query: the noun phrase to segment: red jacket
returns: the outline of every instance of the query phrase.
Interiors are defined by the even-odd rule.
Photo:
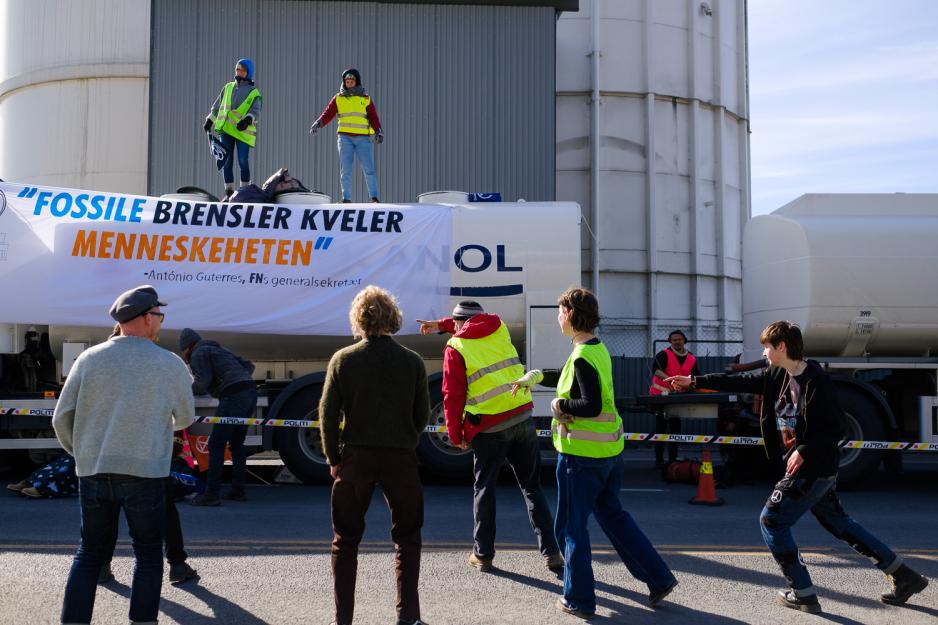
[[[336,103],[336,96],[333,97],[318,119],[321,127],[325,127],[338,113],[338,109]],[[366,113],[370,124],[376,133],[380,132],[382,127],[372,99],[366,107]],[[344,133],[340,132],[340,134],[353,134],[351,133]],[[366,135],[353,135],[354,136],[368,136]]]
[[[479,425],[475,425],[463,418],[467,392],[467,379],[464,359],[457,350],[447,346],[444,351],[443,378],[444,414],[449,436],[454,445],[471,442],[476,434],[532,408],[534,403],[530,402],[509,411],[492,415],[483,415]],[[476,339],[485,337],[495,332],[501,325],[501,319],[496,314],[479,314],[470,318],[459,332],[455,332],[455,322],[450,317],[439,320],[441,331],[466,339]]]

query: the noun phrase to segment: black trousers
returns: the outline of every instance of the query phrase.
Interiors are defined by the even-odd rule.
[[[497,479],[501,468],[506,460],[513,471],[526,504],[530,523],[538,542],[539,549],[544,556],[559,552],[553,528],[553,517],[540,483],[541,464],[540,457],[540,446],[535,432],[533,420],[529,419],[505,430],[492,433],[483,432],[476,435],[471,443],[474,454],[474,473],[475,477],[473,506],[474,524],[474,551],[477,556],[483,558],[494,558],[496,531],[496,495]]]

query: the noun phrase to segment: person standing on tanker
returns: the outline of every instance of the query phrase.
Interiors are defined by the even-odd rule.
[[[340,161],[340,181],[343,203],[350,203],[352,199],[352,180],[354,161],[357,157],[372,203],[380,203],[378,184],[372,145],[372,136],[375,144],[381,144],[384,139],[384,132],[373,101],[363,88],[360,73],[357,69],[351,68],[343,72],[339,92],[334,96],[318,118],[310,127],[309,134],[314,135],[334,118],[338,116],[337,143]]]
[[[332,566],[336,615],[333,625],[349,625],[353,622],[359,545],[365,529],[365,518],[376,485],[380,485],[391,514],[391,535],[395,548],[397,625],[422,625],[418,588],[422,544],[421,531],[424,519],[424,502],[415,450],[429,419],[429,392],[424,362],[418,354],[400,345],[391,337],[401,328],[402,314],[393,296],[387,291],[376,286],[367,286],[355,296],[350,308],[349,318],[353,336],[361,340],[338,351],[330,359],[318,410],[323,448],[334,481],[331,496],[334,537],[332,545]]]
[[[553,445],[558,453],[557,469],[558,499],[555,529],[558,542],[564,547],[565,564],[563,594],[556,604],[558,610],[583,618],[590,618],[595,615],[596,599],[587,519],[593,514],[632,576],[648,585],[650,606],[655,606],[673,590],[678,582],[672,572],[628,512],[623,509],[619,497],[624,466],[621,453],[624,447],[622,422],[615,407],[611,360],[608,350],[593,333],[599,322],[598,301],[589,290],[572,287],[558,297],[558,323],[563,334],[570,337],[573,349],[559,376],[535,370],[516,382],[515,388],[530,386],[541,376],[541,385],[556,386],[557,396],[551,404]]]
[[[765,328],[760,337],[769,366],[756,376],[739,376],[717,373],[700,376],[674,376],[664,380],[680,390],[706,389],[763,394],[760,420],[765,452],[770,461],[785,465],[785,475],[775,486],[760,515],[761,534],[791,589],[778,591],[777,602],[782,606],[810,613],[822,612],[813,583],[792,535],[792,528],[809,509],[827,531],[872,561],[892,582],[893,590],[881,595],[882,602],[893,605],[903,605],[912,595],[925,589],[929,581],[905,564],[901,558],[846,513],[835,488],[840,458],[839,443],[842,437],[844,416],[836,398],[831,378],[816,360],[803,360],[804,343],[800,328],[789,321],[776,321]]]
[[[541,466],[540,447],[532,420],[533,404],[530,398],[511,392],[511,383],[525,372],[510,338],[508,328],[496,314],[485,314],[481,305],[469,300],[458,303],[450,317],[435,321],[417,320],[424,335],[436,332],[453,334],[444,348],[443,380],[444,414],[451,443],[463,449],[472,446],[474,466],[474,547],[468,563],[483,572],[492,571],[495,552],[497,478],[506,461],[511,466],[527,506],[529,519],[547,568],[558,571],[563,569],[563,560],[552,529],[553,518],[540,483]]]
[[[196,395],[208,393],[218,399],[217,416],[244,418],[252,418],[256,410],[258,394],[252,376],[254,364],[219,345],[216,341],[205,340],[195,331],[189,328],[181,330],[179,348],[184,360],[188,363],[193,374],[192,391]],[[247,453],[244,443],[247,429],[246,425],[217,423],[213,425],[208,443],[209,457],[209,467],[206,490],[189,502],[196,506],[219,506],[222,498],[234,501],[246,501],[246,467]],[[224,469],[224,457],[226,445],[230,447],[232,462],[232,489],[219,497]]]
[[[249,161],[250,149],[256,146],[256,126],[262,105],[263,99],[254,82],[254,65],[252,59],[242,58],[236,62],[234,81],[225,84],[213,104],[203,126],[206,133],[213,129],[219,134],[223,145],[228,152],[222,166],[226,200],[235,193],[233,167],[234,157],[236,151],[240,173],[240,186],[245,187],[252,183]]]
[[[663,381],[667,378],[676,375],[699,375],[696,358],[686,347],[687,337],[681,330],[674,330],[669,335],[668,340],[670,345],[656,354],[653,365],[654,371],[651,385],[648,393],[653,396],[669,393],[673,389]],[[681,432],[681,422],[679,418],[667,418],[663,409],[656,412],[656,432],[663,433],[677,434]],[[660,467],[664,466],[664,453],[665,443],[654,443],[656,466]],[[670,441],[667,445],[668,455],[668,464],[676,460],[679,448],[679,443]]]
[[[121,325],[121,335],[83,351],[72,366],[54,411],[52,425],[63,448],[75,458],[81,511],[81,541],[66,583],[61,618],[62,623],[91,623],[99,573],[122,509],[132,538],[135,564],[130,596],[129,621],[150,624],[157,621],[161,591],[164,529],[165,479],[169,476],[174,432],[194,423],[194,403],[191,391],[191,377],[184,363],[174,354],[155,345],[165,315],[160,308],[166,306],[152,286],[143,285],[120,294],[109,310],[111,317]]]

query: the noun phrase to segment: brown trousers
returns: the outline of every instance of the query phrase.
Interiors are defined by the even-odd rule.
[[[336,621],[340,625],[349,625],[353,622],[358,550],[365,528],[365,516],[371,501],[375,485],[381,485],[391,516],[391,536],[395,546],[397,594],[396,608],[399,619],[410,620],[420,619],[418,585],[422,542],[421,531],[424,519],[424,502],[415,453],[397,453],[357,450],[343,456],[331,494],[333,528],[332,559]]]

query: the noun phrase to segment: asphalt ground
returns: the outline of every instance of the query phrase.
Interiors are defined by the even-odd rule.
[[[908,625],[938,622],[938,580],[903,607],[885,606],[877,597],[889,588],[885,577],[866,560],[829,535],[808,515],[794,530],[819,592],[825,614],[814,616],[775,606],[774,593],[785,584],[761,539],[757,517],[771,486],[762,482],[718,490],[727,503],[720,507],[689,506],[695,486],[661,483],[648,451],[629,452],[621,500],[673,569],[681,584],[657,610],[647,607],[647,589],[628,574],[597,525],[592,528],[598,608],[594,623],[883,623]],[[179,503],[190,561],[202,578],[176,587],[164,582],[160,623],[253,625],[288,623],[329,623],[333,617],[329,549],[331,535],[328,486],[250,485],[248,502],[199,509]],[[554,607],[562,582],[542,565],[519,493],[506,471],[498,495],[498,537],[495,573],[483,575],[465,563],[471,547],[471,486],[428,479],[421,581],[422,617],[432,625],[449,624],[580,623]],[[32,500],[0,492],[0,624],[57,624],[66,577],[79,536],[77,499]],[[854,517],[933,581],[938,579],[938,455],[906,459],[904,476],[881,473],[862,488],[841,494],[846,507]],[[394,623],[394,582],[388,512],[378,491],[369,514],[359,567],[355,623]],[[133,560],[124,528],[113,567],[117,581],[98,589],[94,623],[126,623]],[[556,495],[550,470],[545,470],[543,483],[552,506]],[[257,475],[274,470],[254,466]]]

